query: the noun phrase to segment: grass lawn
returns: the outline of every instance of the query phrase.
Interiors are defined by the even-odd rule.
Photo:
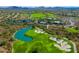
[[[45,43],[41,41],[37,41],[27,42],[17,40],[17,41],[14,42],[13,48],[13,52],[18,53],[23,53],[27,52],[30,53],[34,52],[43,53],[57,53],[64,52],[62,51],[57,48],[53,46],[53,43],[50,43],[50,44],[46,42]],[[46,45],[46,43],[47,43],[47,44]]]
[[[31,13],[31,18],[35,19],[36,18],[41,18],[42,19],[46,17],[46,15],[42,13],[33,13],[32,15]]]
[[[43,19],[47,17],[56,17],[56,15],[49,13],[43,14],[45,13],[35,13],[31,14],[31,17],[33,20],[38,19]]]
[[[79,30],[77,30],[74,28],[66,28],[66,32],[67,31],[71,33],[78,33],[79,31]]]

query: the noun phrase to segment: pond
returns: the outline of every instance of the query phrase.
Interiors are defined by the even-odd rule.
[[[31,29],[32,29],[32,26],[27,26],[29,27],[23,28],[19,30],[15,33],[14,38],[19,40],[26,41],[32,41],[32,38],[24,35],[25,33],[26,32]]]

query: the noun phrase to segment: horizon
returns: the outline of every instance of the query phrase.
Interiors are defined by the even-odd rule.
[[[60,7],[65,8],[63,7],[68,8],[74,8],[79,7],[79,6],[46,6],[48,7],[44,6],[0,6],[0,7],[4,8],[11,7],[19,7],[24,8],[25,7],[30,8],[28,7],[33,8],[43,7],[46,8],[50,7],[51,8]]]

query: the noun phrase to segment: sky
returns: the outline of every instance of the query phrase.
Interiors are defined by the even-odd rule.
[[[79,4],[79,0],[0,0],[0,6],[37,6],[35,7],[42,6],[49,7],[62,6],[77,6],[78,8]]]

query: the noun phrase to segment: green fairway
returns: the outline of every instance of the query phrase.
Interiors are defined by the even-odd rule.
[[[54,46],[54,44],[58,44],[54,41],[49,39],[50,35],[46,33],[37,33],[36,34],[35,29],[33,29],[29,30],[29,31],[25,33],[25,35],[32,38],[33,40],[30,42],[26,42],[18,40],[15,41],[13,45],[13,52],[17,52],[22,53],[20,52],[24,53],[22,52],[35,53],[33,52],[40,53],[62,53],[60,52],[64,53],[65,51],[64,50],[60,50],[60,49]],[[74,52],[72,44],[69,42],[68,41],[69,40],[64,40],[66,41],[72,46],[72,51],[70,52]]]
[[[45,14],[41,13],[34,13],[30,15],[32,16],[31,17],[33,20],[38,19],[42,19],[46,17]]]
[[[14,42],[13,48],[14,50],[14,52],[34,52],[35,51],[40,53],[41,52],[45,52],[43,53],[47,52],[51,52],[49,53],[56,52],[54,53],[58,52],[56,53],[60,52],[64,52],[55,47],[52,45],[56,42],[49,40],[49,35],[47,34],[40,34],[34,33],[34,29],[29,31],[28,32],[26,35],[30,36],[28,35],[30,34],[28,33],[33,34],[32,37],[34,37],[33,41],[29,42],[19,41]],[[38,37],[37,38],[37,36],[38,36]]]
[[[32,15],[31,13],[31,18],[32,20],[41,19],[48,18],[46,17],[52,18],[56,17],[56,15],[49,13],[33,13]]]
[[[40,41],[36,41],[28,42],[20,41],[16,41],[15,43],[14,41],[13,49],[14,51],[12,52],[18,53],[16,52],[20,53],[27,52],[32,53],[32,52],[45,53],[56,53],[65,52],[63,51],[62,51],[57,48],[53,46],[53,43],[51,43]]]
[[[79,30],[77,30],[74,28],[66,28],[66,32],[67,31],[71,33],[78,33],[79,31]]]

